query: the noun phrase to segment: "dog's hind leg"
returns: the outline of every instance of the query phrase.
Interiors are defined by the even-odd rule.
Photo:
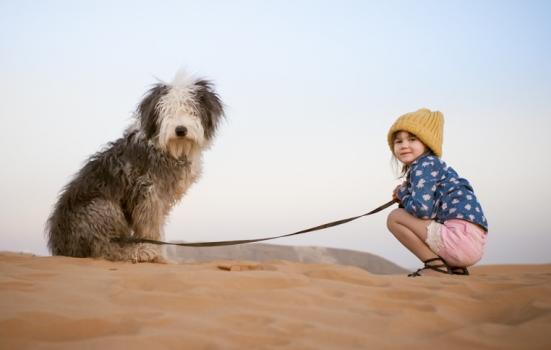
[[[90,256],[115,261],[135,261],[136,251],[135,245],[122,245],[112,241],[114,238],[129,237],[132,231],[119,204],[106,199],[96,199],[84,208],[85,215],[81,216],[79,221],[80,232],[87,232],[87,241],[89,242]]]
[[[130,236],[131,229],[120,206],[109,199],[101,199],[97,198],[83,205],[67,205],[65,201],[60,203],[48,222],[49,232],[49,245],[53,255],[61,255],[77,257],[83,257],[104,258],[110,260],[125,260],[130,261],[134,258],[126,248],[112,241],[115,238]]]

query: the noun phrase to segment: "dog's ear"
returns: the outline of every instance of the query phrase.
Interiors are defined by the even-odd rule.
[[[214,135],[220,121],[224,114],[223,105],[218,95],[214,91],[213,87],[210,81],[201,79],[195,82],[197,87],[196,94],[200,109],[200,114],[205,134],[206,139],[211,139]]]
[[[148,91],[143,99],[140,103],[138,107],[138,112],[142,128],[145,132],[148,139],[153,138],[158,132],[158,124],[159,112],[157,106],[161,97],[167,94],[169,87],[163,84],[156,84]]]

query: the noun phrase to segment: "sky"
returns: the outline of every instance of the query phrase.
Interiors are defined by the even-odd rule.
[[[399,184],[386,140],[387,131],[398,116],[425,107],[442,112],[446,118],[442,159],[471,182],[487,216],[490,228],[483,264],[551,263],[551,233],[546,220],[550,214],[551,126],[551,3],[544,1],[97,1],[50,1],[0,0],[0,160],[0,249],[48,255],[43,227],[61,189],[83,165],[87,158],[121,136],[142,96],[157,80],[170,81],[179,68],[212,81],[226,108],[226,118],[211,149],[204,154],[203,176],[172,211],[165,227],[166,240],[202,241],[244,239],[284,234],[319,224],[364,213],[390,200],[392,189]],[[275,244],[331,247],[371,252],[408,268],[420,264],[388,231],[385,224],[388,211],[341,226],[296,237],[274,240]]]

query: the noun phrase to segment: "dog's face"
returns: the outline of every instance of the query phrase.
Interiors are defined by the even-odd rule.
[[[214,136],[223,114],[223,106],[209,81],[193,78],[180,72],[171,84],[157,84],[148,92],[138,108],[138,115],[141,131],[159,148],[177,158],[188,155],[194,149],[202,149],[207,148]]]

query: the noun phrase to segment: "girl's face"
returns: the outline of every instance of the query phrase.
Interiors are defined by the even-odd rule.
[[[409,165],[428,150],[426,146],[414,135],[408,132],[404,131],[398,131],[394,137],[393,152],[395,157],[401,162],[406,165]]]

